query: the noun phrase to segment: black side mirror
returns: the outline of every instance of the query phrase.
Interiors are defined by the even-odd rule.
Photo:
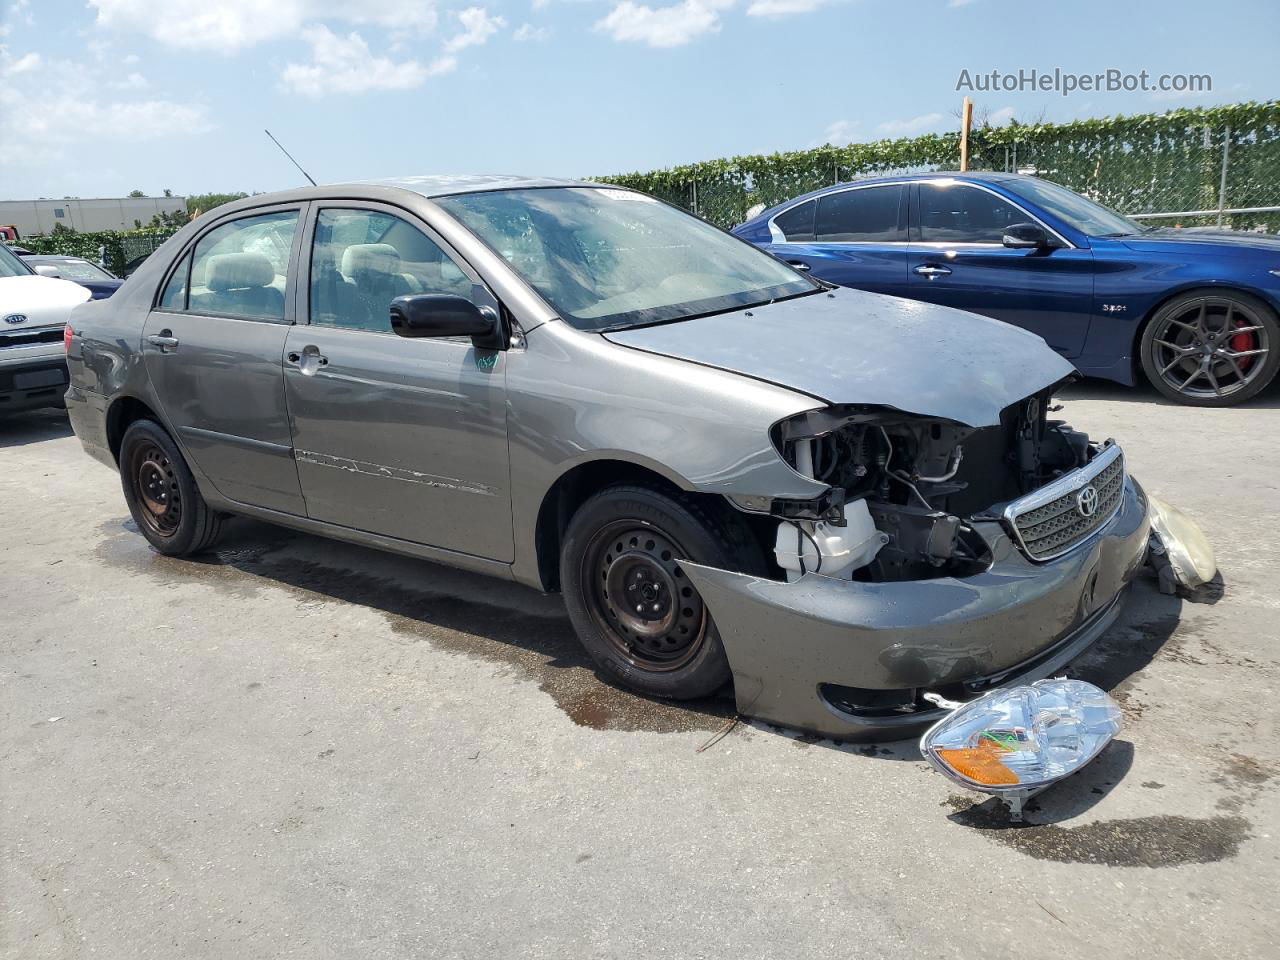
[[[390,321],[393,331],[403,337],[413,338],[426,337],[436,338],[469,336],[476,347],[484,349],[505,349],[505,344],[498,315],[492,308],[478,306],[464,297],[440,294],[420,294],[397,297],[390,303]]]
[[[1002,240],[1004,247],[1019,249],[1045,249],[1057,247],[1061,245],[1040,225],[1032,223],[1018,223],[1007,226],[1004,230]]]

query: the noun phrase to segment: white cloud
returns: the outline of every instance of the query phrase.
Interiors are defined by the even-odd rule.
[[[42,62],[40,54],[35,52],[31,52],[15,60],[5,62],[0,69],[0,75],[11,77],[31,72],[39,68]]]
[[[111,86],[116,89],[127,90],[136,90],[145,89],[148,85],[148,83],[143,75],[136,72],[131,72],[123,79],[111,82]]]
[[[828,0],[755,0],[746,11],[749,16],[769,18],[777,18],[813,12],[825,4]]]
[[[1004,125],[1014,118],[1015,112],[1013,106],[1006,106],[991,113],[987,119],[988,123],[993,126],[997,126]]]
[[[703,34],[720,31],[720,12],[732,6],[735,0],[688,0],[669,6],[655,8],[629,0],[623,0],[609,14],[594,25],[595,30],[607,33],[619,42],[637,42],[660,48],[667,48],[685,45]]]
[[[431,31],[439,19],[435,0],[323,0],[141,0],[87,0],[97,11],[97,21],[102,27],[143,32],[158,41],[174,47],[232,53],[261,42],[298,32],[307,23],[322,20],[403,30]]]
[[[937,127],[948,118],[942,113],[934,112],[903,120],[888,121],[878,125],[877,129],[881,132],[894,136],[903,136],[928,130]]]
[[[341,37],[322,24],[304,29],[303,35],[311,46],[312,62],[308,64],[288,63],[281,75],[281,84],[287,91],[313,97],[334,94],[362,93],[372,90],[402,90],[419,87],[428,77],[451,71],[457,62],[450,56],[428,65],[412,60],[397,63],[388,58],[375,56],[364,39],[356,31]]]
[[[484,8],[471,6],[456,15],[463,28],[462,32],[449,39],[445,45],[446,52],[453,53],[471,46],[484,45],[492,35],[505,26],[506,22],[501,16],[490,16]]]
[[[203,106],[163,100],[124,102],[105,101],[79,95],[42,93],[40,97],[41,110],[0,110],[0,139],[17,151],[110,140],[133,142],[207,132],[213,127]],[[16,107],[18,97],[6,90],[0,106],[12,98]]]
[[[856,137],[855,131],[857,127],[856,123],[844,119],[831,122],[820,138],[811,142],[810,147],[816,147],[828,145],[842,146],[847,145],[855,141]]]
[[[545,27],[538,27],[528,23],[524,23],[513,34],[514,39],[518,42],[541,42],[546,40],[552,35],[552,29]]]
[[[976,1],[974,0],[949,0],[948,7],[953,8],[958,8],[970,5]]]

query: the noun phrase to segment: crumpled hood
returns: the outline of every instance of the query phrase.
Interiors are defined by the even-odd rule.
[[[72,308],[91,298],[90,291],[83,286],[66,280],[36,275],[0,278],[0,333],[25,328],[66,324]],[[17,316],[25,317],[20,321],[10,321]]]
[[[605,334],[612,343],[739,373],[805,393],[829,403],[879,405],[918,415],[945,418],[973,427],[996,425],[1002,409],[1073,374],[1073,366],[1050,349],[1040,337],[1010,325],[967,312],[920,302],[842,288],[748,310]]]

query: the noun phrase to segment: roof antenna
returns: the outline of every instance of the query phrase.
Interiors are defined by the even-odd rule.
[[[297,168],[303,175],[310,182],[312,186],[317,186],[316,182],[301,166],[274,136],[270,132],[264,128],[265,133]]]

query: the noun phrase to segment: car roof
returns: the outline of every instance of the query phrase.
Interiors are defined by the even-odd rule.
[[[468,193],[503,190],[555,187],[596,187],[609,185],[566,179],[506,174],[484,175],[422,175],[361,181],[356,181],[354,185],[381,186],[406,189],[429,197],[435,197]]]
[[[1036,179],[1027,175],[996,171],[933,171],[907,174],[860,178],[826,186],[792,198],[768,208],[746,222],[752,223],[772,217],[780,211],[804,201],[853,186],[859,187],[879,184],[898,183],[906,181],[925,181],[943,179],[974,182],[1000,182]]]
[[[218,217],[259,207],[283,203],[295,203],[339,198],[348,199],[386,200],[397,191],[408,191],[429,199],[462,194],[517,189],[584,187],[622,189],[610,184],[555,178],[518,175],[478,175],[424,175],[316,184],[248,196],[206,211],[202,216],[216,213]]]
[[[73,255],[61,254],[30,254],[23,258],[29,260],[50,261],[54,260],[65,261],[72,260],[86,262],[92,262],[83,257]]]

